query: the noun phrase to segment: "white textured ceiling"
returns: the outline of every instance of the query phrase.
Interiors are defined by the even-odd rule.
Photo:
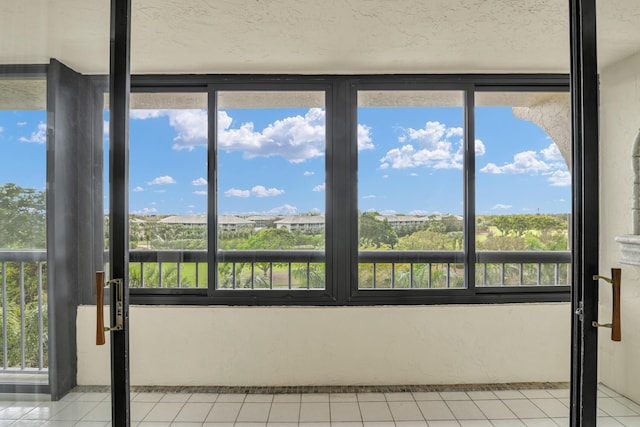
[[[313,74],[404,73],[569,72],[568,0],[133,0],[133,19],[131,73],[290,73]],[[0,63],[46,63],[51,56],[84,73],[95,74],[108,72],[109,38],[109,0],[1,0],[0,5]],[[640,0],[598,0],[599,63],[601,67],[640,51]]]

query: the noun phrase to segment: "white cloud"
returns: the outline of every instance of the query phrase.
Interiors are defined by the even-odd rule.
[[[166,116],[169,110],[147,109],[130,109],[130,120],[144,120]]]
[[[424,216],[428,215],[429,212],[424,210],[414,210],[409,212],[410,215],[420,216]]]
[[[374,145],[372,141],[371,132],[371,127],[366,125],[358,124],[357,129],[357,135],[358,149],[359,151],[364,150],[373,149]]]
[[[46,137],[47,127],[45,123],[41,122],[38,125],[37,130],[31,133],[31,135],[29,138],[23,137],[19,137],[19,141],[23,142],[30,143],[44,144],[46,141]]]
[[[192,181],[192,185],[197,186],[203,186],[207,185],[207,180],[205,179],[206,178],[200,177],[195,180]]]
[[[132,189],[133,192],[140,192],[144,191],[144,188],[140,186],[138,186]]]
[[[261,130],[254,129],[254,123],[250,122],[243,123],[237,129],[231,129],[233,119],[224,111],[218,111],[219,148],[228,152],[241,151],[247,159],[258,157],[281,156],[293,163],[298,163],[324,155],[326,142],[325,111],[319,108],[310,108],[304,116],[300,115],[277,120]],[[207,110],[131,110],[130,116],[132,120],[145,120],[168,116],[170,125],[176,131],[173,148],[177,150],[192,150],[197,147],[207,147],[208,124]],[[358,146],[360,150],[372,149],[371,129],[364,125],[358,125]]]
[[[570,172],[565,170],[555,170],[548,178],[548,182],[550,182],[551,186],[571,186],[572,177]]]
[[[206,110],[172,110],[169,116],[170,125],[177,131],[177,135],[174,139],[174,143],[173,148],[177,150],[186,149],[190,151],[199,146],[207,147],[208,123],[208,115]]]
[[[2,127],[0,127],[0,132],[1,134],[4,130],[4,128]]]
[[[280,195],[284,193],[284,190],[275,188],[270,188],[268,189],[261,185],[257,185],[259,186],[255,186],[251,189],[251,193],[255,196],[261,198],[268,197],[272,197]]]
[[[493,174],[541,174],[548,177],[547,180],[551,186],[567,186],[571,185],[571,173],[567,170],[566,163],[554,142],[549,145],[538,153],[535,151],[526,151],[515,154],[512,162],[499,166],[494,163],[489,163],[479,170],[482,172]]]
[[[475,155],[478,157],[482,156],[486,153],[486,149],[484,144],[481,140],[477,139],[476,138],[474,147],[475,153]]]
[[[326,186],[325,182],[314,187],[312,191],[315,192],[321,192],[325,191]]]
[[[20,127],[22,127],[28,124],[27,123],[26,121],[19,121],[21,122],[17,122],[16,125]]]
[[[492,207],[493,210],[503,210],[512,208],[512,205],[504,204],[497,204]]]
[[[194,191],[193,194],[203,196],[205,196],[209,193],[205,190],[200,190],[198,191]]]
[[[147,183],[149,185],[159,185],[176,184],[176,181],[170,176],[160,176]]]
[[[448,128],[445,124],[435,121],[427,121],[424,128],[418,129],[409,128],[397,140],[405,145],[400,148],[390,149],[381,160],[380,169],[386,169],[391,168],[398,169],[424,167],[438,169],[461,169],[463,158],[463,129],[458,127]],[[476,139],[475,146],[476,155],[480,156],[485,153],[484,143]]]
[[[250,191],[248,190],[241,190],[233,188],[224,192],[225,197],[238,197],[245,198],[250,197]]]
[[[309,171],[305,171],[304,174],[304,176],[310,176],[315,175],[315,172]]]
[[[294,215],[298,213],[298,209],[294,206],[286,204],[285,205],[278,207],[272,209],[266,212],[266,214],[275,215]]]
[[[145,208],[141,210],[134,211],[131,213],[138,215],[149,215],[157,213],[157,209],[153,208]]]
[[[221,131],[218,143],[221,150],[231,151],[242,151],[245,158],[249,159],[259,157],[281,156],[293,163],[300,163],[312,158],[323,156],[325,151],[326,138],[325,125],[325,111],[318,108],[312,108],[303,116],[288,117],[281,120],[277,120],[260,131],[254,129],[254,123],[250,122],[243,123],[238,129],[230,129],[231,119],[226,112],[219,112],[219,123]]]
[[[482,172],[494,174],[498,174],[511,173],[515,174],[530,173],[545,172],[550,170],[552,166],[544,161],[539,159],[537,153],[534,151],[524,151],[514,155],[514,161],[511,163],[506,163],[502,166],[498,166],[494,163],[489,163],[479,170]]]
[[[415,177],[419,176],[419,174],[415,173],[410,173],[410,176]]]
[[[540,151],[543,156],[545,160],[552,161],[564,161],[564,159],[558,147],[555,143],[552,142],[547,148],[545,148]]]
[[[368,196],[363,196],[362,199],[374,199],[377,197],[374,195],[366,195]]]
[[[133,120],[143,120],[154,119],[162,117],[168,117],[170,126],[176,131],[176,135],[173,140],[174,142],[173,148],[177,150],[181,150],[185,149],[190,151],[199,146],[207,147],[208,122],[207,111],[195,109],[175,110],[163,110],[141,109],[140,110],[130,110],[130,118]]]

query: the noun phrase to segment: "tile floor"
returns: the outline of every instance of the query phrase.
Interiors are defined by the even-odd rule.
[[[568,389],[524,390],[433,392],[361,393],[247,394],[137,392],[131,395],[132,426],[147,427],[354,427],[455,427],[568,426]],[[109,394],[77,391],[71,393],[57,403],[23,396],[24,400],[0,400],[0,427],[49,426],[103,427],[110,426],[110,399]],[[598,426],[640,426],[640,405],[601,385],[599,392]]]

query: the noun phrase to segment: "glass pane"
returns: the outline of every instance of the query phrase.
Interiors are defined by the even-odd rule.
[[[207,239],[207,169],[208,122],[207,103],[208,97],[206,93],[133,93],[131,97],[130,130],[130,200],[129,230],[130,258],[130,287],[135,288],[194,288],[207,286],[206,250],[208,246]]]
[[[218,250],[225,261],[218,264],[217,289],[324,289],[325,207],[325,189],[326,113],[324,92],[293,92],[218,92],[217,181],[217,234]],[[307,261],[300,263],[300,255]]]
[[[47,383],[48,353],[47,281],[46,222],[46,80],[0,79],[0,283],[1,287],[0,354],[0,377],[12,376],[13,381]]]
[[[522,286],[567,285],[571,283],[569,246],[571,206],[571,176],[568,166],[571,154],[569,93],[525,92],[481,92],[476,94],[475,125],[476,138],[482,142],[483,152],[476,152],[476,244],[479,262],[476,268],[476,286]]]
[[[366,289],[453,288],[464,287],[464,267],[452,268],[453,264],[429,262],[430,253],[447,253],[452,263],[463,249],[464,236],[463,127],[463,94],[458,91],[358,91],[358,192],[360,269],[359,288]],[[420,259],[412,264],[400,263],[400,259],[418,254]]]

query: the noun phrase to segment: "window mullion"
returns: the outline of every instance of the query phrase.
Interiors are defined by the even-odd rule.
[[[464,226],[465,273],[465,283],[467,288],[471,293],[475,293],[476,238],[475,191],[476,187],[475,182],[475,98],[474,87],[472,86],[465,90],[464,103],[464,141],[465,145],[463,165],[464,171],[464,206],[465,204]]]
[[[352,292],[352,286],[357,286],[357,211],[356,188],[357,140],[353,133],[356,126],[354,92],[349,81],[344,79],[337,79],[334,83],[331,96],[327,101],[328,114],[327,131],[329,138],[327,146],[327,181],[330,185],[327,202],[327,219],[331,227],[327,236],[328,240],[326,257],[327,261],[327,285],[332,287],[336,299],[339,304],[345,304]]]
[[[207,195],[208,199],[207,204],[208,210],[207,220],[208,234],[207,238],[208,242],[207,248],[208,276],[208,295],[212,297],[216,288],[217,280],[217,251],[218,245],[217,222],[217,144],[218,140],[217,129],[217,113],[218,109],[217,100],[217,92],[211,84],[208,88],[208,109],[207,160]]]

